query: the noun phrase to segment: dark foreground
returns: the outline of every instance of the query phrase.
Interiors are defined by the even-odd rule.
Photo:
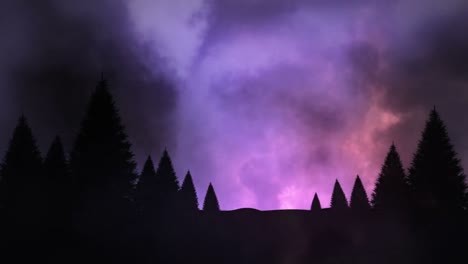
[[[1,263],[100,263],[467,263],[468,248],[465,216],[449,216],[441,214],[394,216],[380,215],[374,212],[360,213],[330,211],[326,209],[318,212],[299,210],[258,211],[252,209],[242,209],[233,211],[166,214],[155,217],[113,215],[109,212],[103,212],[73,220],[73,227],[50,228],[46,231],[39,229],[22,230],[20,225],[7,229],[8,223],[3,223]],[[96,215],[100,215],[101,220],[96,221]]]

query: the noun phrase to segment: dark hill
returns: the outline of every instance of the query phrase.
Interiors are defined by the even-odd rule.
[[[210,263],[216,262],[223,263],[312,263],[343,263],[347,259],[360,259],[360,263],[367,263],[363,256],[369,256],[368,249],[372,249],[368,243],[375,232],[369,216],[354,217],[350,212],[336,212],[325,209],[318,212],[314,212],[306,210],[279,210],[263,211],[247,208],[237,210],[209,213],[201,212],[202,234],[209,234],[209,238],[205,236],[202,240],[213,243],[205,246],[212,248],[217,248],[215,255],[210,255]]]

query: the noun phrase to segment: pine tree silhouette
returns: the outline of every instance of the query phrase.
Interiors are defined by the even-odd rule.
[[[352,191],[350,202],[350,207],[353,211],[358,212],[365,212],[370,211],[370,206],[368,198],[365,190],[359,175],[357,175],[355,181]]]
[[[322,208],[321,205],[319,198],[317,194],[318,193],[315,193],[313,199],[311,206],[311,211],[321,211]]]
[[[331,200],[330,207],[335,210],[345,210],[349,208],[348,205],[345,195],[338,180],[335,181],[335,182]]]
[[[178,205],[178,199],[179,183],[175,173],[171,159],[167,150],[164,150],[163,154],[161,158],[156,172],[157,184],[157,191],[160,195],[162,206],[164,209],[175,210]]]
[[[211,183],[210,183],[206,194],[203,206],[203,211],[211,212],[215,212],[220,211],[220,209],[217,197],[213,187]]]
[[[69,174],[68,167],[60,137],[56,137],[48,151],[44,163],[44,174],[47,179],[47,198],[49,206],[48,211],[48,219],[50,230],[61,232],[64,232],[68,228],[71,223],[71,201],[72,182]]]
[[[181,204],[182,209],[186,211],[198,211],[198,205],[199,207],[197,195],[193,182],[190,171],[188,171],[183,182],[180,190],[179,193]]]
[[[409,181],[413,200],[417,208],[453,212],[462,211],[466,206],[467,196],[466,192],[467,186],[465,182],[465,175],[451,143],[445,126],[435,108],[431,112],[412,162],[409,172]]]
[[[400,157],[394,144],[392,144],[387,154],[379,176],[376,182],[374,190],[372,194],[372,200],[371,202],[375,210],[382,210],[392,212],[400,211],[407,208],[410,201],[409,196],[409,188]]]
[[[46,203],[45,182],[42,169],[42,159],[31,130],[28,125],[25,117],[21,116],[14,131],[5,156],[1,165],[0,174],[1,178],[0,185],[0,202],[6,214],[7,220],[9,224],[9,229],[19,240],[32,233],[38,231],[43,223],[47,208],[45,207]]]
[[[145,162],[141,173],[138,179],[138,182],[136,187],[135,198],[137,204],[139,208],[145,212],[150,212],[156,210],[160,207],[161,195],[159,191],[159,185],[154,166],[151,156],[149,156]]]
[[[84,119],[81,125],[81,129],[78,135],[71,153],[70,166],[72,176],[75,183],[75,191],[80,205],[85,207],[89,206],[93,207],[100,206],[106,208],[111,209],[110,204],[118,205],[127,201],[127,198],[133,187],[133,183],[136,177],[135,172],[135,164],[126,133],[112,97],[108,90],[107,83],[105,80],[101,80],[98,84],[96,89],[90,99]]]

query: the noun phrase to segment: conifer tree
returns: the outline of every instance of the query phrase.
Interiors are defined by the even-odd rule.
[[[173,210],[178,206],[178,198],[179,184],[171,159],[167,150],[164,150],[163,154],[161,158],[156,172],[157,184],[157,188],[156,192],[160,194],[161,201],[163,208]]]
[[[360,212],[366,212],[370,210],[370,206],[368,198],[365,189],[359,176],[357,174],[356,178],[352,191],[350,202],[350,207],[353,211]]]
[[[203,211],[210,212],[215,212],[220,211],[220,209],[217,197],[213,187],[211,183],[210,183],[206,194],[203,206]]]
[[[135,172],[135,164],[131,150],[124,127],[121,123],[121,119],[117,110],[112,96],[109,91],[105,80],[101,80],[98,84],[96,89],[92,95],[80,130],[71,153],[70,166],[71,172],[75,185],[75,191],[80,205],[85,207],[89,206],[93,207],[102,206],[109,209],[109,203],[116,205],[124,203],[133,187],[133,183],[136,177]]]
[[[161,183],[161,187],[164,191],[172,193],[176,193],[179,189],[179,183],[175,173],[171,159],[167,150],[164,150],[163,154],[158,165],[158,167],[156,173]]]
[[[348,203],[344,193],[338,180],[335,181],[335,182],[331,200],[330,207],[335,210],[345,210],[349,208],[348,205]]]
[[[465,180],[465,174],[455,151],[451,143],[445,126],[435,108],[431,112],[426,124],[420,140],[409,171],[409,181],[414,204],[417,208],[451,212],[459,212],[466,208],[467,195],[466,192],[467,186]]]
[[[311,206],[311,211],[320,211],[322,209],[320,201],[318,196],[317,193],[315,193],[313,199]]]
[[[44,174],[47,180],[47,198],[49,207],[48,210],[48,219],[50,227],[55,230],[59,230],[63,231],[66,227],[67,224],[70,224],[71,218],[71,201],[72,182],[69,174],[68,167],[60,137],[56,137],[48,151],[44,163]]]
[[[10,224],[14,226],[9,226],[16,232],[30,232],[37,228],[44,219],[46,202],[45,195],[45,184],[42,168],[42,159],[31,130],[28,125],[25,117],[21,116],[15,129],[0,169],[0,202],[2,206]],[[22,230],[16,230],[15,226]]]
[[[371,202],[375,210],[391,211],[392,212],[403,210],[408,207],[408,203],[410,202],[409,195],[409,188],[406,176],[400,157],[394,144],[392,144],[387,154],[374,188]]]
[[[161,195],[158,190],[159,189],[159,185],[154,166],[151,156],[149,156],[145,162],[141,173],[138,179],[138,182],[136,186],[135,200],[139,208],[140,209],[145,211],[157,209],[160,205]]]
[[[198,211],[198,200],[197,195],[190,171],[188,171],[183,182],[180,190],[179,193],[181,204],[182,210],[189,211]]]

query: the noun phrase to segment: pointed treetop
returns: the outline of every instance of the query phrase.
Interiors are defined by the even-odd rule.
[[[97,84],[97,86],[96,90],[103,90],[108,92],[107,89],[108,91],[108,86],[107,79],[105,77],[103,72],[101,72],[100,79]]]
[[[154,164],[150,155],[149,155],[146,160],[143,167],[141,175],[142,174],[149,175],[147,174],[155,175],[156,173],[154,168]]]
[[[40,154],[36,144],[36,141],[32,133],[32,131],[27,121],[27,119],[23,113],[18,120],[17,124],[14,130],[12,140],[11,138],[10,144],[16,145],[14,146],[17,147],[27,147],[33,149],[34,153],[28,153],[38,156],[40,156]],[[11,150],[13,146],[10,146]]]
[[[18,133],[15,131],[22,132],[28,133],[32,135],[32,131],[28,123],[26,116],[25,116],[23,112],[18,119],[13,136]]]
[[[165,147],[163,153],[163,157],[168,157],[169,158],[170,157],[169,153],[167,149],[167,147]]]
[[[198,210],[198,205],[199,207],[198,200],[196,190],[194,185],[190,171],[188,171],[185,177],[180,190],[181,203],[182,203],[183,210],[195,211]]]
[[[135,195],[134,195],[137,206],[142,210],[148,212],[153,210],[161,205],[161,196],[160,198],[161,190],[160,191],[161,185],[159,180],[156,174],[153,162],[151,156],[149,155],[146,160],[137,181],[136,182]]]
[[[400,210],[400,211],[406,207],[409,201],[409,188],[406,181],[406,175],[400,157],[394,144],[392,144],[389,149],[374,188],[372,195],[372,199],[371,203],[376,210],[384,209],[385,210],[394,212],[396,210]]]
[[[350,201],[350,208],[356,211],[366,211],[370,210],[370,206],[368,198],[365,189],[359,176],[358,174],[356,178],[353,188]]]
[[[219,203],[215,192],[213,187],[211,183],[210,183],[206,194],[203,206],[203,211],[211,212],[215,212],[220,211]]]
[[[322,209],[320,201],[318,196],[317,193],[315,193],[313,199],[311,206],[311,211],[320,211]]]
[[[188,185],[193,185],[193,181],[190,170],[188,170],[182,184],[181,189]]]
[[[168,149],[165,149],[158,165],[158,167],[156,173],[158,178],[162,185],[161,187],[163,188],[163,192],[176,193],[179,189],[179,182],[175,173],[175,172],[171,159],[167,150]]]
[[[42,168],[42,158],[31,130],[26,121],[26,119],[23,114],[19,119],[17,125],[14,130],[13,135],[9,143],[7,151],[0,167],[0,203],[6,207],[11,207],[20,206],[18,209],[24,210],[37,209],[36,204],[31,208],[27,206],[37,203],[41,203],[40,198],[43,197],[44,183],[42,176],[40,172]],[[24,190],[30,190],[25,193]]]
[[[59,136],[56,136],[53,141],[48,151],[46,156],[45,163],[52,159],[65,159],[64,148],[63,150],[63,145]]]
[[[432,118],[440,118],[440,116],[437,110],[436,109],[435,105],[431,111],[430,116]]]
[[[338,210],[344,210],[349,208],[348,205],[348,203],[344,193],[338,180],[335,181],[335,182],[333,191],[330,205],[331,207],[332,208]]]
[[[40,154],[34,137],[31,129],[24,114],[22,114],[18,120],[17,124],[14,130],[12,139],[9,143],[16,146],[10,146],[9,149],[13,151],[18,148],[29,148],[34,152],[28,154],[32,154],[36,156],[40,156]]]
[[[48,191],[52,198],[54,195],[57,200],[57,196],[65,196],[59,199],[65,199],[68,192],[70,191],[72,182],[69,176],[68,164],[66,159],[65,154],[61,140],[59,136],[56,136],[53,141],[48,151],[44,161],[44,170],[45,174],[48,179]],[[61,193],[60,195],[56,193]]]

